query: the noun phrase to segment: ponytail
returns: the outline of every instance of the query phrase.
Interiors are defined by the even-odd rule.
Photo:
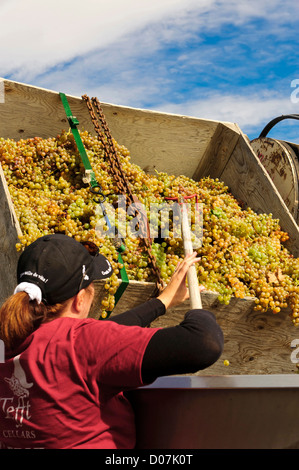
[[[27,292],[20,292],[13,295],[6,300],[0,309],[0,339],[2,339],[7,349],[12,350],[19,346],[26,338],[44,322],[46,322],[58,317],[64,307],[64,303],[57,304],[52,306],[45,305],[44,303],[39,303],[35,300],[31,302]]]

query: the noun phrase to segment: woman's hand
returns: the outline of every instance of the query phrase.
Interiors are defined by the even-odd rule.
[[[189,291],[186,285],[186,278],[189,267],[200,260],[195,251],[191,254],[187,254],[184,259],[184,260],[179,263],[169,283],[166,287],[157,298],[165,304],[166,309],[177,305],[189,298]],[[199,286],[200,291],[204,290],[204,286]]]

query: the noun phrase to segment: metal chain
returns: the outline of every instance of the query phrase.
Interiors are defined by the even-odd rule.
[[[103,146],[104,151],[109,161],[112,175],[114,176],[116,186],[120,194],[126,194],[128,198],[127,204],[137,204],[141,202],[138,199],[132,192],[129,184],[122,169],[122,166],[115,147],[112,136],[99,102],[97,98],[90,99],[87,95],[83,95],[82,98],[86,103],[94,128]],[[149,233],[149,226],[146,214],[136,208],[136,214],[138,217],[138,223],[142,233],[148,236],[141,239],[147,251],[149,260],[153,274],[154,274],[156,283],[156,291],[158,292],[162,290],[164,285],[159,268],[157,264],[156,259],[152,251]],[[97,113],[97,117],[94,111],[93,104]],[[100,120],[101,126],[99,123]]]
[[[110,165],[111,171],[115,179],[115,182],[119,192],[129,194],[131,193],[130,188],[125,183],[125,179],[121,178],[120,169],[118,164],[118,160],[114,145],[112,147],[108,145],[107,139],[103,133],[93,108],[92,103],[90,99],[87,95],[83,95],[82,97],[85,101],[90,114],[90,116],[96,132],[103,146],[105,154],[108,158]],[[113,154],[111,151],[112,148]]]

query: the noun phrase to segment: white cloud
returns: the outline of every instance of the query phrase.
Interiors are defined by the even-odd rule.
[[[98,48],[103,49],[119,40],[124,36],[142,28],[153,22],[162,21],[167,21],[174,16],[180,17],[180,12],[193,8],[197,5],[196,0],[128,0],[124,2],[120,0],[84,0],[53,0],[49,1],[31,0],[14,0],[0,4],[1,27],[0,32],[0,49],[2,74],[8,74],[19,69],[19,75],[42,72],[48,67],[52,67],[61,62],[70,60]]]
[[[241,0],[116,0],[22,0],[0,0],[0,16],[1,20],[0,37],[1,76],[76,95],[86,93],[103,101],[136,107],[144,107],[173,113],[238,123],[242,130],[254,131],[278,115],[297,111],[286,91],[271,93],[255,92],[245,86],[241,91],[233,92],[234,73],[239,77],[253,77],[257,82],[261,68],[289,55],[297,29],[291,26],[297,25],[299,8],[294,5],[293,0]],[[205,47],[206,35],[222,35],[225,30],[221,47],[217,44]],[[193,80],[193,70],[197,75],[187,91],[177,80],[178,73]],[[252,18],[272,26],[268,31],[260,30],[251,22]],[[255,63],[246,62],[246,47],[255,51]],[[285,37],[290,42],[276,51],[274,41]],[[182,46],[195,37],[199,47],[191,50]],[[262,34],[273,38],[273,45],[269,39],[266,49],[261,39]],[[230,26],[239,26],[239,35],[234,30],[234,36],[230,37]],[[173,58],[169,55],[171,50],[177,50]],[[201,86],[206,86],[203,94]]]
[[[12,74],[18,79],[32,79],[37,75],[56,65],[90,53],[96,50],[106,50],[117,43],[121,49],[123,39],[131,36],[131,49],[126,54],[142,54],[142,49],[154,51],[163,44],[179,43],[194,34],[199,35],[202,31],[215,30],[223,24],[243,24],[253,18],[265,18],[273,23],[273,30],[282,20],[293,19],[291,13],[294,8],[292,0],[285,0],[282,8],[280,0],[254,0],[250,1],[228,0],[138,0],[84,0],[25,0],[1,0],[0,5],[0,15],[1,21],[0,38],[1,76]],[[141,43],[134,43],[134,34],[143,30],[144,35]]]
[[[175,114],[191,116],[199,118],[215,120],[225,122],[236,122],[243,132],[248,133],[258,132],[257,137],[267,123],[278,116],[296,113],[296,104],[292,103],[290,97],[271,96],[270,92],[259,95],[258,94],[246,95],[221,95],[216,92],[204,99],[177,104],[170,103],[166,105],[156,106],[156,110]]]

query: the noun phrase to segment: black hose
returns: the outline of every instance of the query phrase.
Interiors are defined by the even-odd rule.
[[[299,114],[292,114],[288,115],[283,115],[273,119],[266,125],[260,134],[259,138],[263,137],[266,137],[270,130],[279,122],[285,119],[294,119],[299,120]]]

